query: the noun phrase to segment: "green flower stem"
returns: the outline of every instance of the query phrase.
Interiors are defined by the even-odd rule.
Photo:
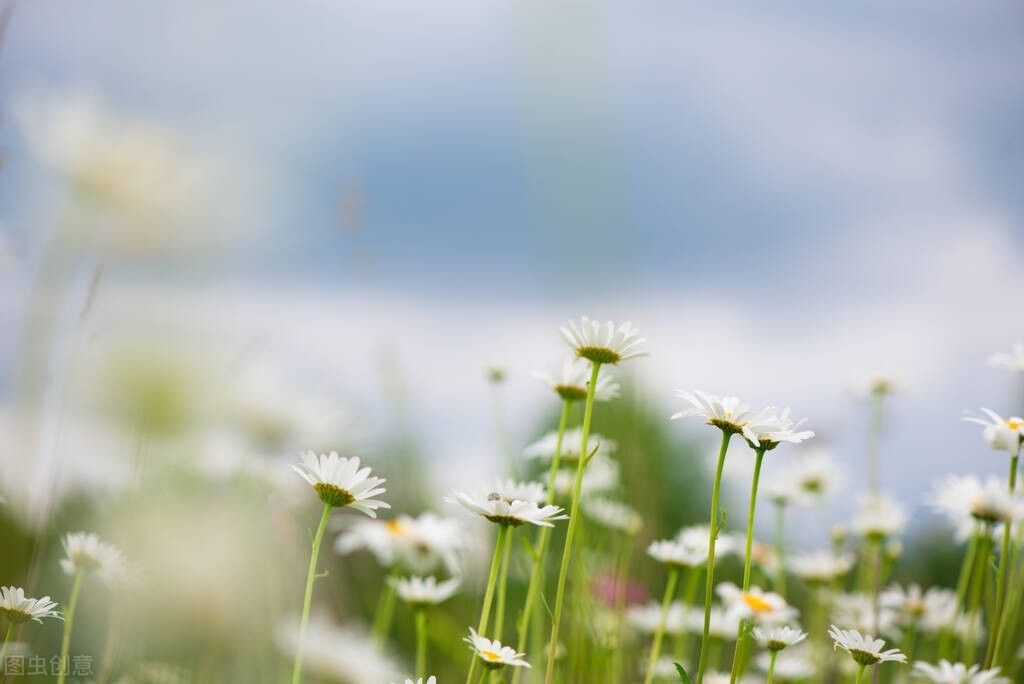
[[[651,684],[654,677],[655,667],[660,651],[668,612],[679,577],[680,571],[678,567],[672,566],[669,571],[667,583],[662,603],[660,618],[651,649],[645,676],[644,684]]]
[[[702,684],[704,671],[707,664],[707,656],[709,641],[710,620],[714,586],[715,547],[718,534],[719,502],[721,483],[724,464],[732,432],[723,429],[722,438],[713,487],[710,520],[709,553],[708,552],[705,594],[705,608],[702,637],[696,684]]]
[[[2,646],[0,646],[0,663],[4,662],[3,658],[6,652],[7,646],[11,639],[15,629],[15,624],[11,622],[6,632],[4,640]]]
[[[427,625],[425,605],[417,605],[414,609],[414,614],[416,630],[416,636],[415,677],[426,679],[426,659]]]
[[[372,640],[378,648],[382,648],[386,643],[391,626],[395,609],[396,599],[396,594],[393,584],[386,580],[381,589],[374,615],[371,631]],[[400,568],[396,563],[389,572],[389,578],[396,578],[400,573]]]
[[[952,621],[942,628],[937,658],[951,660],[952,656],[949,650],[952,645],[953,630],[955,619],[959,612],[965,605],[971,572],[975,564],[975,559],[980,535],[980,531],[976,528],[969,541],[962,563],[958,579],[955,595],[955,602]]]
[[[776,519],[775,542],[777,562],[777,567],[774,580],[773,590],[785,599],[786,597],[786,579],[785,556],[785,521],[786,503],[782,501],[776,501]]]
[[[588,454],[588,440],[593,409],[594,397],[601,363],[592,361],[592,369],[587,391],[579,457],[570,506],[569,520],[558,579],[550,640],[548,650],[548,659],[545,680],[545,684],[551,684],[553,680],[561,618],[563,607],[566,581],[574,537],[579,517],[578,508],[584,471]]]
[[[511,541],[513,533],[511,526],[508,530],[500,565],[497,592],[497,603],[495,611],[495,622],[493,632],[494,633],[493,640],[502,641],[505,618],[505,608],[507,592],[507,587],[509,567],[512,546]]]
[[[82,569],[77,569],[72,586],[71,595],[65,614],[65,620],[62,643],[60,663],[61,667],[58,679],[58,684],[63,684],[66,678],[67,665],[70,646],[72,627],[79,597],[86,573]]]
[[[775,665],[778,652],[777,650],[771,650],[770,653],[770,657],[769,666],[767,674],[767,684],[773,684],[773,681]]]
[[[500,525],[490,568],[479,625],[477,631],[478,635],[485,636],[489,625],[489,619],[499,572],[500,562],[504,552],[504,547],[508,537],[509,529],[508,525]],[[474,653],[465,684],[471,684],[477,667],[479,657]]]
[[[745,595],[749,591],[750,583],[752,544],[757,495],[760,473],[765,452],[763,446],[755,449],[755,461],[748,514],[744,569],[742,590]],[[730,679],[730,683],[735,684],[741,668],[741,653],[743,648],[744,638],[745,620],[741,620],[738,628]]]
[[[316,566],[323,537],[332,508],[331,504],[325,504],[323,513],[313,541],[310,562],[308,570],[300,627],[299,641],[293,671],[292,684],[300,684],[302,665],[304,642],[308,626],[313,587],[316,577]]]
[[[863,664],[858,663],[858,671],[856,677],[855,684],[861,684],[863,680],[864,671],[866,666]]]
[[[1005,634],[1009,629],[1003,610],[1006,595],[1008,570],[1011,564],[1011,520],[1007,519],[1004,523],[1003,537],[995,602],[991,624],[993,635],[989,642],[984,666],[987,670],[992,667],[993,659],[998,651]],[[1016,479],[1020,449],[1018,444],[1018,449],[1011,459],[1009,478],[1009,490],[1012,495],[1016,486]]]
[[[987,566],[990,549],[992,544],[991,533],[991,526],[987,523],[982,525],[982,533],[976,550],[974,567],[972,571],[971,594],[967,612],[970,620],[961,658],[964,662],[973,662],[976,648],[976,628],[980,618],[981,607],[985,594],[985,586],[987,575]]]
[[[537,548],[519,628],[517,652],[525,653],[531,622],[531,617],[543,584],[544,564],[552,528],[543,525],[538,532]],[[562,445],[572,401],[564,400],[559,424],[556,443],[549,474],[546,505],[554,504],[556,478],[560,462]],[[516,667],[513,675],[512,684],[518,684],[524,668]]]

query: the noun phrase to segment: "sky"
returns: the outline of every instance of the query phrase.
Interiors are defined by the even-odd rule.
[[[412,415],[429,453],[450,462],[497,468],[483,366],[503,359],[514,367],[508,390],[512,433],[523,444],[548,406],[527,371],[563,358],[556,327],[575,315],[634,320],[650,341],[651,356],[623,369],[670,414],[679,408],[673,389],[695,387],[764,404],[793,405],[854,473],[863,445],[864,412],[848,391],[857,374],[885,371],[900,382],[886,444],[886,479],[901,498],[915,503],[943,471],[1001,473],[1005,465],[960,418],[965,408],[1021,409],[1013,378],[985,366],[986,356],[1024,338],[1023,228],[1024,10],[1017,2],[738,3],[482,2],[173,2],[35,0],[17,4],[0,50],[1,145],[0,220],[13,255],[2,276],[2,368],[13,374],[18,329],[33,279],[66,199],[66,187],[33,153],[22,112],[31,98],[88,95],[119,114],[172,127],[191,149],[218,161],[217,220],[204,229],[223,236],[217,248],[191,259],[116,259],[107,265],[94,325],[102,332],[126,321],[185,326],[219,349],[240,349],[257,339],[268,358],[378,416],[383,410],[378,367],[369,360],[392,354],[407,377]],[[86,296],[89,264],[75,271],[69,301]],[[699,438],[700,426],[677,428]]]

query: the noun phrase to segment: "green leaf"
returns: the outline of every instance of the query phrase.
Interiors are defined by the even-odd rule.
[[[684,684],[693,684],[692,680],[689,676],[684,668],[680,663],[676,662],[674,664],[680,677],[681,682]]]

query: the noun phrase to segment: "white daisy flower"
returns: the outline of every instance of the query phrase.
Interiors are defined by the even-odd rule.
[[[460,568],[459,555],[465,548],[465,536],[459,521],[438,516],[428,512],[415,518],[407,515],[385,521],[370,519],[360,519],[347,526],[337,539],[334,547],[337,553],[344,555],[363,549],[370,551],[381,566],[392,567],[397,563],[413,573],[422,575],[430,573],[443,565],[449,574],[457,574]]]
[[[1012,454],[1018,453],[1024,440],[1024,419],[1017,417],[1003,418],[998,414],[987,408],[981,408],[988,418],[987,420],[981,416],[969,415],[962,420],[984,426],[983,438],[990,448],[998,450],[1008,451]]]
[[[536,481],[526,482],[519,482],[512,479],[499,479],[495,480],[491,491],[498,494],[504,501],[511,503],[517,500],[538,503],[545,501],[547,497],[546,487],[541,483]]]
[[[586,399],[591,369],[585,364],[580,362],[579,358],[568,358],[557,373],[545,370],[535,371],[532,375],[556,392],[563,400],[572,401],[578,401]],[[614,379],[606,367],[602,367],[599,373],[594,396],[594,401],[607,401],[617,398],[620,394],[620,385]]]
[[[557,443],[558,431],[553,431],[527,446],[523,453],[526,458],[549,461],[553,459]],[[567,463],[579,461],[580,456],[580,449],[582,442],[582,426],[565,430],[561,446],[560,460]],[[592,451],[596,448],[592,461],[600,457],[610,457],[618,447],[616,442],[592,431],[588,436],[588,450]]]
[[[61,613],[56,610],[58,604],[52,601],[48,595],[38,599],[27,598],[22,588],[0,586],[0,610],[11,624],[19,624],[31,620],[42,622],[41,618],[51,617],[63,620]]]
[[[988,478],[984,483],[975,475],[960,476],[950,475],[938,483],[927,501],[930,506],[946,516],[957,531],[957,539],[962,541],[973,534],[977,521],[992,523],[1020,520],[1024,516],[1024,501],[1019,494],[1011,493],[1005,480],[994,477]]]
[[[470,627],[470,636],[462,639],[469,644],[472,651],[482,660],[485,667],[489,669],[496,669],[506,666],[524,667],[531,668],[530,664],[523,660],[524,653],[517,653],[513,648],[503,645],[497,640],[491,640],[477,634],[474,629]]]
[[[709,546],[710,536],[710,526],[698,524],[682,528],[675,537],[676,541],[687,547],[696,548]],[[745,548],[745,539],[741,540],[729,534],[720,533],[716,542],[715,555],[716,561],[725,555],[732,553],[736,553]]]
[[[462,492],[456,492],[445,500],[451,503],[458,503],[468,510],[479,515],[495,523],[514,527],[527,523],[542,526],[553,527],[552,521],[568,519],[561,507],[553,505],[540,507],[534,502],[515,500],[510,502],[503,499],[499,493],[492,492],[485,495],[477,494],[473,495]]]
[[[983,670],[980,665],[973,665],[969,667],[962,663],[952,663],[942,659],[937,666],[922,662],[914,663],[914,674],[920,678],[938,684],[1010,684],[1010,679],[999,676],[1000,672],[999,668]]]
[[[761,448],[767,451],[773,449],[782,442],[799,443],[807,440],[814,436],[814,431],[796,431],[807,419],[802,419],[795,422],[789,417],[790,409],[786,408],[779,413],[759,421],[752,421],[750,431],[754,433],[755,439],[748,439],[752,448]]]
[[[955,615],[957,602],[955,592],[939,587],[931,587],[924,591],[918,584],[910,584],[905,588],[895,583],[880,593],[879,602],[880,606],[893,612],[893,619],[896,624],[903,626],[916,625],[926,627],[921,631],[935,631],[927,626],[937,624],[941,619],[943,625],[950,625]]]
[[[348,506],[373,518],[377,517],[375,509],[390,508],[390,505],[373,497],[387,491],[379,486],[386,481],[382,478],[370,476],[371,470],[368,466],[360,469],[360,459],[356,457],[349,458],[340,456],[335,452],[317,456],[314,452],[308,451],[301,455],[302,464],[290,466],[312,486],[324,503],[333,507]]]
[[[639,605],[632,605],[627,608],[627,622],[641,633],[648,634],[654,634],[658,629],[661,621],[662,607],[659,602],[652,601]],[[673,636],[683,634],[687,627],[688,608],[678,601],[672,601],[667,612],[666,611],[664,633]],[[703,619],[703,612],[700,617]]]
[[[880,662],[890,661],[903,663],[907,663],[907,657],[897,649],[884,650],[886,641],[862,634],[855,629],[847,630],[842,630],[832,624],[828,633],[834,642],[834,649],[841,648],[849,653],[856,663],[863,665],[874,665]]]
[[[777,626],[793,622],[798,613],[797,609],[789,605],[784,598],[773,592],[767,592],[753,585],[747,592],[743,592],[738,586],[730,582],[722,582],[715,587],[716,593],[720,596],[728,611],[740,619],[749,620],[761,626]]]
[[[740,617],[738,613],[721,606],[716,605],[711,608],[710,615],[709,636],[724,641],[735,641],[740,625]],[[688,618],[688,626],[690,631],[697,634],[702,633],[703,627],[704,612],[702,608],[694,608]]]
[[[906,516],[903,507],[890,498],[883,494],[870,494],[859,497],[857,513],[851,523],[851,529],[856,533],[864,537],[879,538],[884,538],[899,534],[904,530],[906,523]]]
[[[681,568],[692,568],[702,565],[708,561],[708,546],[688,546],[676,539],[653,541],[646,550],[649,556],[662,563]]]
[[[309,622],[305,640],[301,639],[300,626],[298,620],[280,625],[275,634],[278,646],[287,657],[293,660],[301,647],[303,655],[303,671],[311,675],[347,682],[383,682],[398,679],[403,669],[394,659],[382,652],[369,635],[362,631],[349,627],[335,625],[324,616],[317,614]]]
[[[850,554],[844,553],[837,554],[828,549],[795,554],[787,560],[787,568],[796,576],[809,584],[816,585],[827,585],[846,574],[852,568],[854,560]]]
[[[994,353],[988,357],[987,363],[992,367],[999,368],[1016,373],[1024,372],[1024,342],[1018,342],[1013,345],[1011,353]]]
[[[788,650],[777,653],[773,673],[773,680],[779,682],[793,682],[805,680],[811,678],[818,670],[805,652],[797,653]],[[756,662],[758,668],[767,672],[771,663],[771,654],[767,652],[758,655]],[[796,652],[801,650],[797,647]]]
[[[855,378],[851,383],[851,388],[854,394],[859,397],[865,399],[875,396],[883,396],[891,394],[900,389],[899,384],[890,376],[879,374],[873,374]]]
[[[789,626],[784,624],[784,626],[768,628],[755,627],[752,633],[755,639],[762,647],[766,648],[770,651],[779,651],[803,641],[807,638],[807,633]]]
[[[873,597],[862,593],[839,593],[833,596],[833,606],[832,619],[863,631],[869,631],[875,629],[876,619]],[[877,617],[878,630],[881,634],[891,637],[898,638],[901,634],[896,624],[896,615],[892,610],[880,605]]]
[[[432,675],[425,679],[423,678],[419,678],[415,680],[409,678],[405,679],[405,684],[437,684],[436,676]]]
[[[789,460],[764,480],[763,491],[768,498],[786,504],[804,505],[818,501],[827,496],[841,484],[843,477],[841,468],[828,453],[822,450],[803,450],[796,457]]]
[[[581,499],[581,511],[585,516],[606,527],[620,531],[633,536],[638,533],[642,527],[644,521],[638,511],[621,502],[601,497],[590,497]]]
[[[647,354],[639,349],[646,339],[639,337],[639,331],[628,321],[617,327],[612,321],[607,321],[604,325],[583,315],[578,323],[570,319],[567,325],[559,329],[565,341],[575,350],[577,356],[600,364],[616,364],[621,361]]]
[[[749,405],[740,401],[737,397],[719,397],[696,390],[692,393],[677,389],[676,395],[688,402],[693,406],[670,416],[672,420],[694,416],[704,418],[709,424],[731,433],[741,433],[744,438],[751,442],[758,442],[759,438],[754,428],[762,429],[776,425],[769,422],[776,417],[774,409],[766,408],[756,412],[750,410]]]
[[[444,602],[456,593],[460,584],[460,579],[452,578],[439,583],[433,575],[425,578],[417,576],[411,576],[406,578],[388,578],[388,582],[394,589],[399,598],[409,604],[424,605],[435,605]]]
[[[60,565],[66,574],[73,575],[79,572],[94,572],[103,579],[110,581],[127,578],[128,574],[127,564],[120,549],[113,545],[100,541],[97,535],[93,533],[78,532],[66,534],[61,541],[67,557],[60,561]]]

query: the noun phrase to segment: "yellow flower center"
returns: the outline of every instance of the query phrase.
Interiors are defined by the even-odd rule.
[[[402,521],[395,519],[387,521],[386,526],[388,533],[397,537],[404,537],[408,536],[408,531],[406,526]]]
[[[1024,425],[1024,421],[1015,418],[1013,419],[1009,419],[1005,421],[1007,426],[1011,429],[1016,430],[1020,429]]]
[[[487,650],[483,650],[478,652],[481,657],[490,662],[496,662],[502,659],[499,653]]]
[[[756,612],[769,612],[773,610],[773,606],[762,598],[751,594],[744,594],[743,599],[747,606]]]

